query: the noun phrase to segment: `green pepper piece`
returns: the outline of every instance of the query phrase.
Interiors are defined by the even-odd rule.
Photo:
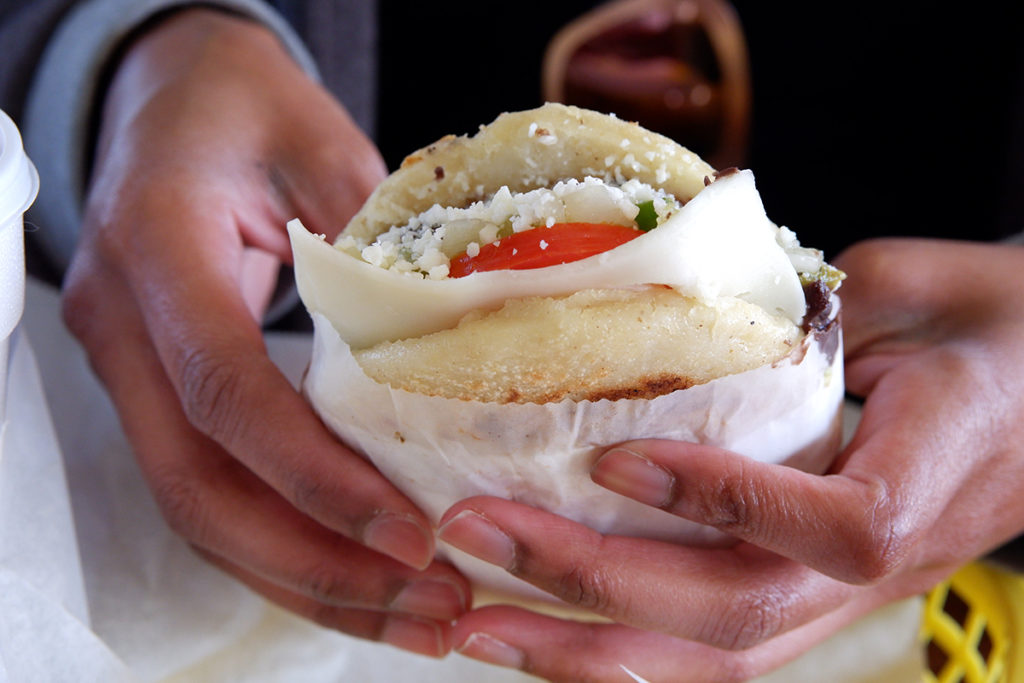
[[[635,220],[637,227],[642,231],[647,232],[657,227],[658,223],[658,217],[654,207],[654,200],[647,200],[636,204],[639,210]]]

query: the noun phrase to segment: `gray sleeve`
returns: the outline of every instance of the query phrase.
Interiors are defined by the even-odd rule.
[[[74,0],[38,0],[28,3],[18,0],[0,0],[0,43],[3,47],[3,58],[0,62],[0,108],[17,122],[21,121],[25,98],[33,74],[50,35]]]
[[[31,220],[38,230],[32,237],[60,272],[66,269],[75,246],[81,219],[91,141],[90,120],[105,66],[120,44],[131,32],[157,13],[182,5],[195,4],[187,0],[87,0],[77,4],[58,26],[45,50],[31,86],[23,115],[20,122],[27,152],[40,173],[40,194],[31,212]],[[302,68],[319,79],[315,63],[299,38],[284,19],[261,0],[208,0],[204,4],[222,7],[262,22],[274,31]]]

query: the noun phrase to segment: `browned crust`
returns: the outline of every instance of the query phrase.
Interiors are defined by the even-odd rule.
[[[529,401],[524,401],[524,394],[519,387],[510,387],[504,396],[503,403],[542,403],[557,402],[566,399],[595,402],[603,400],[615,401],[625,399],[651,399],[703,383],[703,381],[675,375],[665,375],[649,378],[638,378],[634,385],[608,388],[597,391],[587,391],[583,388],[575,389],[564,386],[548,394],[537,395],[533,392],[528,392],[531,397]]]
[[[385,343],[356,353],[357,361],[374,380],[416,393],[459,399],[517,403],[651,399],[769,363],[800,362],[808,340],[792,323],[765,314],[761,309],[739,300],[725,299],[712,306],[660,287],[641,290],[587,290],[562,298],[538,297],[510,302],[498,312],[465,320],[456,328],[416,339]]]
[[[679,390],[686,389],[700,382],[684,377],[671,375],[638,379],[635,385],[619,387],[583,395],[580,400],[598,401],[602,400],[641,399],[652,399]]]

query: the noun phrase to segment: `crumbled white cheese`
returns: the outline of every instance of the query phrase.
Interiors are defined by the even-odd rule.
[[[432,280],[440,280],[448,277],[449,273],[449,265],[447,264],[438,265],[430,268],[427,273],[428,278]]]
[[[478,255],[482,245],[498,243],[500,237],[537,227],[566,222],[610,223],[634,227],[639,202],[652,201],[660,224],[680,207],[676,199],[664,191],[634,179],[626,180],[617,166],[614,172],[617,182],[587,175],[583,180],[571,179],[525,192],[514,193],[505,185],[491,196],[464,207],[444,207],[436,204],[403,225],[393,227],[368,244],[345,235],[338,241],[337,247],[373,265],[394,271],[435,279],[447,277],[451,258],[464,251],[471,257]]]
[[[488,244],[496,242],[499,231],[498,225],[488,223],[481,228],[479,232],[479,242],[482,244]]]

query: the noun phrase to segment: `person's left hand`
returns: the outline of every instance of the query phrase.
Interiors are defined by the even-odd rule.
[[[63,315],[115,408],[141,474],[169,527],[201,556],[269,600],[301,616],[338,631],[436,657],[447,654],[451,621],[465,610],[469,586],[451,566],[435,561],[432,522],[358,453],[339,441],[269,357],[260,323],[283,264],[292,262],[285,221],[297,216],[318,233],[335,236],[387,172],[378,151],[339,102],[301,70],[274,34],[261,24],[216,8],[185,6],[160,16],[126,46],[105,93],[80,238],[63,285]]]
[[[700,549],[641,539],[601,535],[567,519],[505,500],[477,497],[456,504],[441,520],[440,538],[565,600],[617,623],[580,623],[555,619],[510,606],[483,607],[460,618],[453,641],[461,653],[556,681],[631,681],[626,669],[650,681],[741,681],[774,669],[877,606],[927,590],[960,566],[1024,530],[1024,498],[1018,493],[1024,470],[1024,290],[1024,249],[948,242],[887,240],[860,244],[836,261],[850,276],[842,291],[848,390],[866,398],[862,420],[852,440],[824,477],[757,462],[723,450],[678,442],[636,441],[609,450],[593,465],[592,479],[613,491],[736,535],[742,541],[730,549]]]

